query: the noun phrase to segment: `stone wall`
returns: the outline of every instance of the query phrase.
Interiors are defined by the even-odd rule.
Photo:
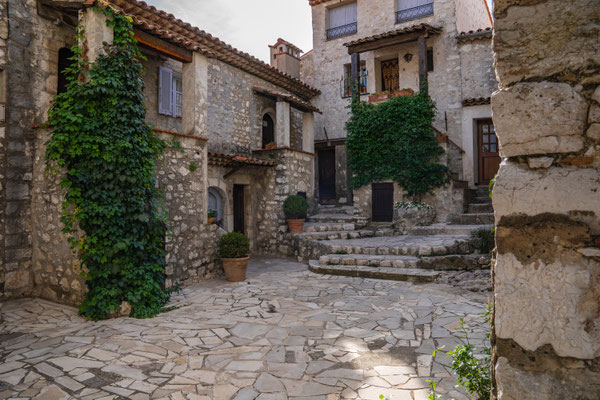
[[[458,46],[460,57],[461,75],[462,99],[489,98],[492,92],[497,89],[497,83],[493,66],[493,53],[491,45],[491,37],[481,37],[477,39],[467,40],[461,40]]]
[[[1,264],[0,269],[0,299],[2,298],[5,288],[6,270],[4,266],[5,254],[4,250],[5,244],[5,193],[4,189],[5,171],[6,156],[5,151],[6,125],[7,80],[6,76],[7,74],[6,70],[8,61],[7,59],[8,33],[8,11],[7,0],[0,0],[0,260]]]
[[[600,169],[600,45],[599,36],[600,4],[595,0],[546,0],[536,1],[504,0],[495,2],[495,31],[494,38],[495,64],[501,89],[492,96],[493,117],[504,158],[493,193],[496,224],[497,258],[494,274],[494,337],[495,396],[502,400],[530,399],[597,399],[600,392]]]

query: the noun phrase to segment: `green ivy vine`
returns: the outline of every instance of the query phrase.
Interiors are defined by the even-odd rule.
[[[66,189],[61,220],[70,242],[86,270],[84,274],[88,290],[79,310],[81,314],[93,320],[103,319],[119,309],[123,301],[131,304],[131,317],[144,318],[158,314],[169,298],[169,291],[164,289],[166,216],[156,184],[155,173],[157,160],[165,145],[154,133],[145,119],[142,55],[133,36],[131,20],[117,13],[112,8],[97,8],[93,10],[107,15],[107,26],[114,28],[114,40],[112,44],[105,44],[105,53],[93,63],[86,62],[84,51],[78,46],[72,47],[75,54],[71,67],[66,70],[69,81],[66,92],[57,96],[50,110],[47,126],[51,131],[46,152],[47,169],[62,172],[61,186]],[[86,34],[80,28],[77,39],[82,40]]]
[[[352,115],[346,124],[347,138],[348,163],[352,172],[351,183],[352,188],[358,188],[373,182],[392,180],[397,182],[404,190],[408,196],[418,200],[422,195],[430,193],[436,188],[441,187],[448,183],[450,174],[447,167],[438,163],[444,151],[437,141],[433,131],[432,124],[436,107],[425,89],[414,95],[396,97],[376,105],[360,101],[355,97],[350,107]]]

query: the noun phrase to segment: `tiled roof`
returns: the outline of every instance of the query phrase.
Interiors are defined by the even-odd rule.
[[[212,165],[228,167],[236,167],[241,165],[260,166],[264,166],[271,167],[276,165],[276,161],[271,161],[255,158],[238,155],[230,154],[208,152],[208,163]]]
[[[405,28],[401,29],[394,30],[379,34],[370,36],[353,41],[352,42],[344,43],[344,46],[348,47],[355,46],[361,44],[373,42],[383,39],[387,38],[415,32],[426,32],[432,34],[436,34],[441,32],[441,28],[437,28],[430,25],[422,23],[422,24],[413,25]]]
[[[461,32],[455,38],[460,42],[465,42],[480,39],[491,38],[492,34],[492,29],[493,28],[489,27],[484,29],[479,29],[475,31]]]
[[[304,83],[300,80],[282,72],[247,53],[241,51],[200,29],[178,19],[172,15],[147,4],[143,1],[131,0],[103,0],[104,4],[110,4],[118,11],[132,18],[135,27],[147,33],[192,51],[196,51],[224,62],[283,88],[303,98],[308,99],[320,94],[319,90]],[[86,0],[85,5],[89,5],[93,1]]]
[[[309,4],[310,6],[314,6],[319,4],[324,3],[328,1],[331,1],[329,0],[309,0]]]
[[[286,102],[290,103],[293,107],[301,111],[322,113],[320,110],[311,104],[297,97],[287,93],[270,89],[265,88],[263,87],[255,86],[251,89],[256,93],[275,99],[281,99]]]
[[[482,98],[474,98],[466,99],[462,101],[463,106],[468,106],[485,105],[490,104],[491,100],[490,96],[486,98],[480,97]]]
[[[274,45],[269,45],[269,47],[273,48],[278,46],[280,44],[284,44],[289,47],[295,50],[300,53],[303,53],[303,51],[292,43],[281,38],[280,37]]]

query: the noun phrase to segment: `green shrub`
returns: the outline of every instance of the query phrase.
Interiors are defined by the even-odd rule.
[[[222,236],[219,241],[219,254],[221,258],[242,258],[248,256],[250,251],[248,238],[244,234],[236,232],[231,232]]]
[[[479,253],[484,254],[490,254],[494,250],[495,246],[495,228],[490,229],[492,230],[484,229],[477,230],[471,232],[471,237],[477,240],[477,249]]]
[[[306,199],[299,195],[291,195],[286,198],[283,205],[285,214],[287,218],[291,219],[295,219],[304,218],[308,209],[308,203]]]
[[[197,170],[198,166],[198,165],[195,161],[191,161],[189,164],[189,171],[191,172],[195,172]]]
[[[219,213],[215,210],[209,210],[207,214],[208,218],[217,218],[218,214]]]

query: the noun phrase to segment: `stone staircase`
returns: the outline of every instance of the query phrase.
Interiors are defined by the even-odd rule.
[[[351,207],[321,207],[316,215],[309,217],[302,234],[293,235],[299,258],[309,262],[309,269],[317,273],[416,282],[434,282],[443,271],[471,271],[489,268],[489,255],[476,254],[476,239],[471,236],[471,232],[482,229],[491,229],[493,222],[493,212],[486,188],[479,188],[470,192],[470,200],[465,213],[457,216],[447,224],[436,224],[414,228],[405,235],[399,235],[388,225],[374,225],[358,229],[366,221],[358,221],[351,213]]]

